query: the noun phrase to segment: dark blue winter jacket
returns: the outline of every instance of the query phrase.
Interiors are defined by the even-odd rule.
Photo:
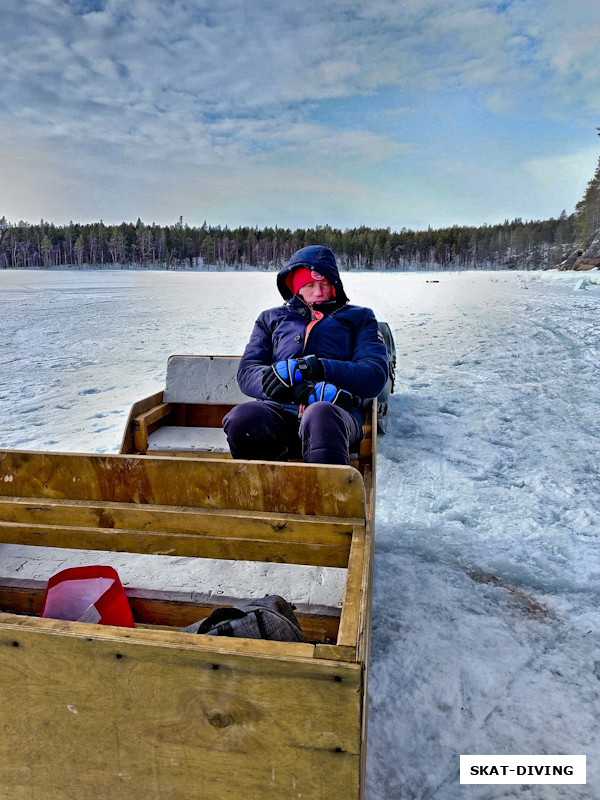
[[[322,360],[325,380],[349,392],[357,398],[357,402],[378,396],[386,383],[388,372],[387,350],[372,309],[349,304],[339,274],[334,254],[328,247],[309,246],[299,250],[277,275],[277,285],[285,301],[283,305],[264,311],[256,321],[250,340],[241,359],[238,374],[238,384],[245,394],[260,399],[266,399],[262,387],[263,367],[285,359],[314,354]],[[327,278],[334,288],[335,294],[332,300],[310,307],[291,288],[291,274],[297,267],[306,267]]]

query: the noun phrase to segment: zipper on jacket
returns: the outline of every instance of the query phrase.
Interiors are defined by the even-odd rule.
[[[304,355],[309,335],[311,331],[315,326],[324,316],[322,312],[318,312],[311,309],[313,316],[311,320],[308,324],[305,333],[304,342],[302,354]]]
[[[306,304],[310,310],[313,317],[307,326],[305,334],[302,355],[305,354],[308,341],[309,335],[318,322],[325,318],[325,314],[321,312],[316,311],[311,307]],[[349,303],[345,302],[341,307],[330,312],[327,316],[330,317],[342,310]]]

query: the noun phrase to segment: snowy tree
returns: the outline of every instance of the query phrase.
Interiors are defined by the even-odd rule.
[[[588,184],[583,199],[576,205],[576,212],[575,233],[579,242],[583,247],[587,246],[600,226],[600,159],[594,176]]]

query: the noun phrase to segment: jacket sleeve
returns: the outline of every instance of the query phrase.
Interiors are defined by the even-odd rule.
[[[376,319],[372,310],[368,308],[362,308],[363,315],[356,328],[353,352],[350,359],[346,361],[323,358],[325,379],[339,387],[363,399],[368,399],[377,397],[384,387],[387,380],[389,367],[387,350]]]
[[[273,358],[272,335],[266,323],[265,315],[261,314],[256,321],[249,341],[239,364],[237,376],[238,385],[244,394],[259,399],[267,399],[262,388],[262,376],[264,367],[272,364]]]

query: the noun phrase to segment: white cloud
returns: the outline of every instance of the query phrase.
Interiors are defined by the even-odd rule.
[[[573,199],[573,205],[582,198],[586,185],[594,174],[598,159],[598,148],[588,148],[571,153],[531,159],[522,164],[523,169],[535,182],[540,189],[547,193],[554,193],[559,196],[565,196],[565,189]]]
[[[280,133],[279,144],[273,148],[276,156],[293,155],[297,157],[326,159],[333,161],[340,159],[358,159],[367,164],[383,161],[409,151],[409,148],[388,137],[375,134],[365,130],[335,131],[314,124],[304,123],[290,124]]]
[[[9,170],[1,163],[0,212],[30,207],[49,217],[60,195],[63,209],[76,216],[72,206],[97,210],[116,202],[138,214],[137,206],[165,208],[153,195],[194,197],[200,182],[206,203],[226,212],[227,191],[233,205],[266,206],[265,197],[280,198],[273,181],[277,178],[293,179],[303,186],[326,179],[330,189],[315,192],[329,204],[355,215],[395,203],[393,191],[377,194],[375,178],[364,178],[369,171],[390,163],[389,185],[401,193],[403,178],[392,171],[401,159],[406,168],[417,160],[421,132],[412,129],[403,96],[438,99],[440,104],[421,102],[435,117],[432,126],[450,118],[453,108],[444,104],[447,93],[477,92],[490,113],[506,116],[533,100],[540,114],[566,117],[573,106],[600,108],[600,73],[596,48],[600,19],[596,4],[565,4],[563,0],[513,0],[501,14],[496,4],[482,0],[310,0],[224,0],[214,1],[104,0],[5,0],[0,38],[0,160],[10,159]],[[387,105],[373,119],[363,118],[351,105],[356,98],[374,96],[384,88],[392,88],[404,113],[394,115]],[[531,160],[524,170],[541,190],[543,166]],[[329,100],[345,105],[338,124],[326,119]],[[434,174],[425,207],[448,200],[436,192]],[[299,213],[311,196],[307,187],[294,200]],[[465,137],[482,135],[471,117]],[[412,208],[421,205],[414,186]],[[426,161],[419,166],[426,186]],[[59,186],[59,192],[46,192],[45,186]],[[504,144],[518,151],[519,141]],[[562,175],[560,161],[551,165]],[[321,109],[317,125],[313,112]]]
[[[7,0],[2,40],[4,82],[14,104],[29,105],[71,117],[88,112],[88,104],[96,104],[98,116],[114,108],[144,108],[177,120],[178,115],[197,118],[203,115],[276,114],[294,104],[345,97],[391,85],[412,89],[480,86],[496,94],[531,91],[542,67],[563,72],[573,67],[583,82],[581,63],[594,56],[594,28],[563,30],[558,43],[551,24],[564,13],[556,0],[544,4],[544,25],[538,21],[542,3],[514,3],[503,15],[475,0],[363,3],[308,0],[300,4],[242,0],[190,4],[177,0],[166,7],[157,0],[107,0],[102,11],[76,15],[67,3],[36,0]],[[47,94],[45,108],[39,97]]]

